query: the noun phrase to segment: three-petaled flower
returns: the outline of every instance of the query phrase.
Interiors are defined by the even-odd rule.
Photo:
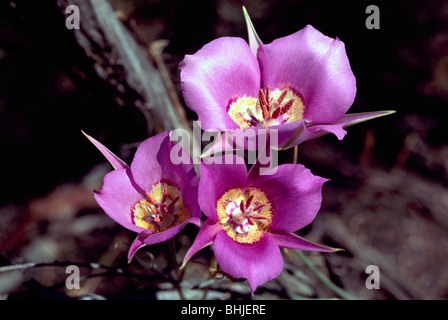
[[[253,292],[261,284],[278,276],[284,267],[280,247],[328,252],[338,250],[310,242],[293,233],[312,222],[321,206],[323,184],[328,180],[314,175],[302,165],[288,164],[281,165],[275,168],[275,175],[266,171],[263,176],[259,174],[258,162],[254,164],[248,174],[245,163],[239,165],[234,155],[226,155],[222,164],[208,163],[206,158],[200,165],[200,176],[198,197],[200,208],[207,218],[190,249],[185,256],[184,264],[198,251],[213,242],[216,260],[223,271],[236,278],[244,278],[248,280]]]
[[[186,223],[192,223],[200,227],[200,211],[197,198],[198,194],[198,180],[192,164],[173,164],[170,158],[170,152],[174,145],[170,138],[170,132],[167,131],[144,140],[138,147],[130,167],[117,157],[99,142],[87,135],[89,139],[105,156],[115,169],[105,176],[102,189],[93,193],[97,202],[110,217],[127,229],[139,233],[130,248],[128,255],[128,261],[140,247],[166,241],[176,235]]]
[[[355,114],[346,114],[354,101],[356,93],[356,81],[347,56],[344,43],[339,38],[334,39],[324,35],[310,25],[295,33],[275,40],[269,44],[263,44],[259,39],[246,13],[249,33],[249,44],[241,38],[231,37],[218,38],[207,44],[193,55],[187,55],[180,64],[182,93],[188,107],[196,112],[203,130],[235,131],[239,132],[250,128],[254,130],[268,126],[273,130],[278,130],[278,141],[280,148],[290,147],[305,141],[327,133],[333,133],[341,140],[346,134],[344,127],[363,121],[392,113],[393,111],[368,112]]]

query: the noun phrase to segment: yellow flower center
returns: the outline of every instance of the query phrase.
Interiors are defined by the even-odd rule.
[[[268,226],[272,221],[272,207],[265,194],[259,189],[253,187],[249,187],[244,189],[236,188],[228,190],[217,202],[217,211],[219,221],[229,236],[234,240],[240,243],[253,243],[259,240],[266,231]]]
[[[163,182],[158,182],[152,186],[151,191],[146,193],[146,198],[136,203],[132,209],[132,216],[134,224],[140,227],[153,231],[153,233],[157,233],[163,231],[187,221],[190,216],[188,209],[184,207],[183,202],[182,195],[178,188]]]
[[[271,92],[268,86],[266,92],[260,89],[258,98],[245,96],[234,98],[229,105],[228,113],[232,120],[242,129],[247,129],[253,126],[259,126],[265,123],[269,126],[275,125],[287,122],[302,120],[305,107],[301,98],[293,90],[288,87],[277,88]]]

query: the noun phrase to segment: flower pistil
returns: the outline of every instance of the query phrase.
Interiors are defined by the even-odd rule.
[[[245,189],[236,188],[228,190],[217,202],[217,211],[220,222],[226,232],[232,239],[240,243],[252,243],[258,241],[266,231],[268,226],[272,220],[272,207],[265,194],[257,188],[250,187]]]

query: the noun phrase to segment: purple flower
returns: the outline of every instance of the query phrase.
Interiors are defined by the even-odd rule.
[[[142,142],[139,146],[130,167],[101,144],[90,136],[86,135],[89,140],[102,152],[112,165],[116,169],[105,176],[102,190],[93,192],[97,202],[109,216],[124,227],[138,233],[129,250],[128,258],[129,262],[137,250],[143,246],[163,242],[176,235],[186,223],[191,223],[201,226],[200,211],[197,200],[198,194],[198,180],[192,164],[182,164],[174,165],[170,159],[170,152],[174,145],[169,136],[170,132],[166,131]]]
[[[290,147],[312,138],[328,133],[334,133],[340,140],[347,134],[343,128],[352,124],[392,113],[392,111],[370,112],[346,115],[356,96],[356,81],[347,56],[344,43],[339,38],[334,39],[324,35],[310,25],[291,35],[277,39],[269,44],[261,43],[245,11],[249,34],[249,46],[242,38],[228,37],[219,38],[207,44],[193,55],[187,55],[180,64],[182,92],[187,106],[197,113],[202,129],[220,131],[254,129],[262,128],[266,125],[278,131],[279,147]]]
[[[301,229],[313,221],[321,205],[321,191],[326,179],[314,175],[302,165],[285,164],[269,170],[277,170],[274,175],[268,171],[259,176],[257,162],[248,173],[245,164],[238,164],[236,156],[226,155],[221,164],[201,162],[200,167],[200,175],[198,199],[201,210],[207,217],[192,246],[185,257],[183,266],[197,251],[213,242],[216,260],[223,271],[236,278],[244,278],[248,280],[253,292],[261,284],[278,276],[284,267],[280,247],[303,250],[311,250],[328,252],[338,250],[309,242],[291,232]]]

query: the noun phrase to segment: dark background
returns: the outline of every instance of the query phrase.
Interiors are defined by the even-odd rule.
[[[322,209],[315,221],[299,233],[311,240],[346,249],[338,254],[307,254],[313,263],[336,284],[360,298],[371,299],[446,299],[448,291],[447,257],[448,241],[448,194],[447,190],[448,152],[444,122],[448,100],[448,2],[443,1],[144,1],[110,0],[113,7],[142,48],[159,39],[167,39],[169,43],[162,56],[182,103],[178,65],[186,54],[192,54],[213,39],[223,36],[248,37],[241,7],[245,5],[260,38],[266,43],[295,32],[309,23],[330,37],[338,37],[345,43],[348,57],[357,80],[357,97],[349,113],[396,109],[396,114],[350,127],[343,142],[330,135],[300,145],[298,159],[315,173],[332,180],[325,185]],[[0,149],[1,184],[0,207],[0,265],[54,261],[99,262],[133,272],[133,277],[99,276],[87,280],[81,291],[64,292],[64,268],[46,267],[0,274],[0,295],[5,298],[78,296],[95,293],[107,297],[123,297],[176,298],[176,292],[154,273],[153,265],[162,270],[166,267],[165,248],[163,244],[144,249],[130,265],[126,264],[126,251],[134,236],[106,216],[93,200],[92,191],[101,187],[103,177],[111,168],[82,134],[81,129],[97,138],[129,163],[136,143],[147,138],[146,121],[137,108],[117,102],[109,87],[95,75],[91,62],[76,44],[71,31],[66,29],[64,17],[53,1],[3,1],[0,8]],[[261,299],[322,298],[335,297],[334,293],[318,281],[295,256],[285,251],[285,270],[279,278],[261,287],[255,297]],[[211,284],[209,298],[248,297],[245,283],[231,285],[224,279]],[[193,264],[185,275],[185,284],[193,294],[202,294],[201,281],[208,278],[207,267]],[[371,264],[379,266],[381,273],[381,290],[365,289],[365,268]],[[372,3],[380,8],[380,30],[367,30],[365,8]],[[198,230],[188,226],[177,239],[178,248],[187,248]],[[281,154],[281,162],[292,162],[292,149]],[[90,275],[96,271],[85,267],[81,274]],[[195,120],[195,114],[187,110],[188,120]],[[179,249],[179,259],[183,258],[184,249]]]

